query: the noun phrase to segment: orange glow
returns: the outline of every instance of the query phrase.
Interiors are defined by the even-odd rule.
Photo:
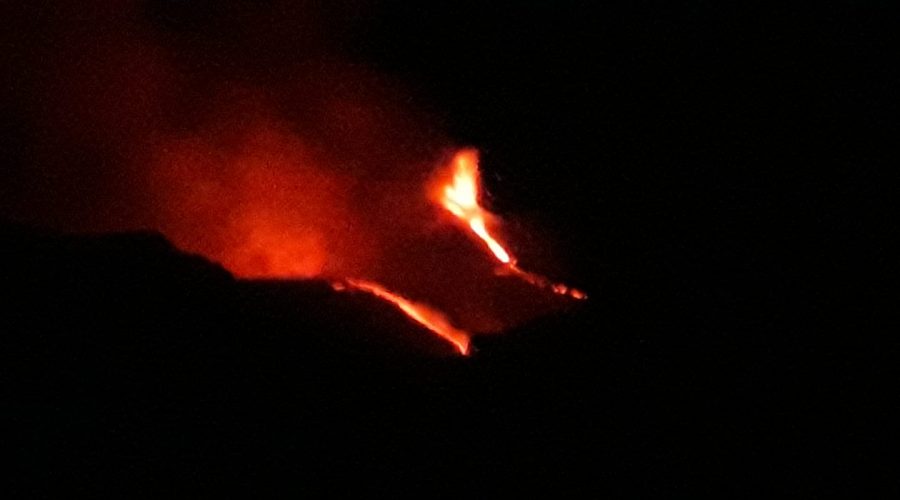
[[[485,223],[487,212],[478,204],[479,188],[479,174],[477,168],[477,153],[473,150],[463,150],[456,155],[453,161],[454,171],[452,183],[444,187],[441,202],[444,207],[461,220],[486,244],[488,248],[501,263],[508,264],[514,262],[508,251],[489,233]]]
[[[480,182],[477,151],[469,149],[458,152],[454,157],[451,163],[453,171],[452,181],[442,186],[439,201],[443,207],[467,225],[477,237],[483,241],[491,252],[504,266],[504,270],[539,288],[550,290],[554,293],[583,301],[587,296],[584,292],[560,283],[554,283],[544,277],[519,268],[515,259],[506,248],[491,235],[486,227],[485,220],[496,218],[479,205]]]
[[[439,311],[426,304],[410,300],[387,290],[382,286],[372,282],[354,279],[348,279],[343,282],[336,282],[331,285],[337,291],[343,291],[348,288],[366,292],[392,303],[413,320],[424,326],[453,344],[461,354],[466,355],[469,350],[470,335],[466,332],[453,326],[447,317]]]
[[[556,294],[566,296],[578,300],[586,300],[588,296],[582,291],[576,288],[560,283],[555,283],[544,277],[524,270],[518,267],[514,263],[508,266],[509,270],[513,274],[525,281],[536,287],[549,290]]]

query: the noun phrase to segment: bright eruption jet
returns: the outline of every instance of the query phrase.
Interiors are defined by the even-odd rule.
[[[476,151],[470,149],[457,152],[452,161],[453,176],[451,182],[443,186],[439,200],[441,205],[468,226],[477,237],[481,239],[497,260],[505,266],[508,271],[534,286],[552,291],[554,293],[580,300],[586,299],[587,295],[581,291],[563,284],[554,283],[546,278],[519,268],[515,259],[508,250],[489,233],[485,221],[493,216],[479,205],[480,180],[478,169],[478,156]]]
[[[467,224],[476,235],[481,239],[500,262],[506,264],[514,264],[508,251],[488,233],[485,223],[485,218],[488,213],[478,204],[479,188],[479,174],[477,168],[477,153],[472,150],[458,152],[453,161],[454,171],[452,183],[444,187],[442,203],[445,208]]]

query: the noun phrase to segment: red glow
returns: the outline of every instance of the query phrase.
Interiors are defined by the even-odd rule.
[[[240,277],[310,278],[333,272],[343,273],[349,269],[332,270],[336,255],[345,260],[355,256],[357,245],[365,236],[363,228],[356,227],[352,233],[334,222],[354,219],[345,193],[350,182],[320,166],[321,162],[294,135],[275,122],[259,122],[246,130],[236,131],[228,143],[202,137],[168,141],[153,173],[162,195],[159,223],[163,231],[181,247],[207,256],[219,262]]]

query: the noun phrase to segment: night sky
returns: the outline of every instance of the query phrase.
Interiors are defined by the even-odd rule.
[[[13,396],[10,414],[20,437],[4,451],[27,471],[13,487],[27,495],[38,486],[128,496],[276,489],[282,493],[340,489],[361,481],[384,495],[399,487],[434,493],[453,486],[470,495],[536,486],[581,496],[641,492],[658,495],[862,492],[883,482],[898,489],[890,462],[878,458],[886,395],[874,381],[895,383],[897,345],[891,338],[873,310],[888,307],[885,236],[896,230],[888,211],[891,187],[885,180],[898,74],[889,45],[897,40],[887,5],[735,6],[719,2],[438,2],[126,1],[3,4],[0,11],[0,213],[6,257],[1,268],[11,302],[0,309]],[[179,248],[271,277],[279,274],[234,250],[236,229],[263,220],[232,215],[279,206],[304,207],[271,224],[298,224],[295,249],[307,256],[325,240],[340,262],[323,264],[311,256],[299,274],[398,276],[393,248],[419,255],[440,240],[431,224],[397,223],[422,207],[394,196],[426,183],[431,167],[457,147],[478,147],[490,209],[503,218],[519,255],[537,270],[589,291],[589,303],[572,308],[541,306],[546,314],[505,334],[483,338],[471,360],[446,357],[438,346],[407,348],[365,338],[410,329],[388,309],[304,285],[233,281],[220,267],[182,255],[147,233],[119,240],[110,233],[157,231]],[[314,186],[299,199],[293,190],[242,190],[247,157],[262,185]],[[200,208],[184,189],[217,185]],[[484,286],[466,297],[475,305],[494,295]],[[399,281],[418,291],[423,279],[412,272]]]

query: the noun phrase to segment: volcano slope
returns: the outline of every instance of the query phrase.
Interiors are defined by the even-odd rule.
[[[3,449],[14,465],[6,491],[28,495],[47,490],[137,496],[254,492],[270,488],[280,492],[339,491],[361,487],[379,492],[457,488],[462,492],[525,491],[539,485],[557,493],[608,491],[736,490],[784,480],[799,492],[826,487],[813,479],[828,466],[774,415],[793,410],[791,422],[812,421],[792,403],[800,388],[771,362],[765,383],[748,384],[743,377],[756,352],[657,340],[687,325],[664,309],[638,312],[615,300],[593,299],[573,311],[544,318],[507,334],[474,338],[476,353],[466,358],[385,303],[367,295],[334,292],[326,282],[241,281],[207,260],[180,252],[158,234],[63,235],[6,224],[0,232],[4,296],[0,316],[5,415],[13,438]]]

